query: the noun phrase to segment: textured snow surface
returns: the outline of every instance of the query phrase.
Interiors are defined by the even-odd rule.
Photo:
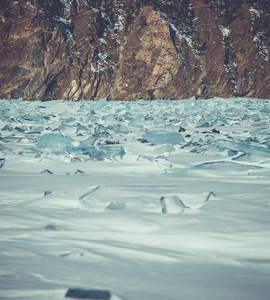
[[[44,102],[0,101],[0,299],[64,299],[69,289],[98,290],[110,291],[112,299],[140,300],[221,299],[269,299],[270,287],[270,101],[254,99],[213,99],[199,102],[193,98],[183,101],[167,101],[107,102],[104,98],[97,102],[81,102],[77,103],[60,101]]]

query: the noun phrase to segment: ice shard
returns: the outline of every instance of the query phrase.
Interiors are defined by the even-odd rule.
[[[0,158],[0,169],[2,169],[5,163],[5,159],[4,158]]]
[[[60,147],[72,147],[72,140],[68,138],[52,133],[46,133],[38,138],[38,147],[41,148],[47,148],[54,149]]]
[[[104,98],[101,99],[93,104],[90,109],[92,111],[100,110],[101,109],[108,105],[108,101]]]
[[[183,137],[180,133],[176,132],[163,132],[155,131],[151,131],[144,134],[142,135],[143,139],[147,140],[150,143],[154,145],[158,145],[167,144],[175,145],[179,144],[183,141]]]

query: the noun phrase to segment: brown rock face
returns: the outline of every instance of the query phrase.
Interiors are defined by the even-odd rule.
[[[218,0],[86,0],[0,0],[0,99],[46,100],[59,99],[76,101],[84,99],[98,99],[104,97],[110,100],[162,99],[183,99],[195,95],[200,98],[241,96],[270,99],[270,1],[233,0],[228,1]]]

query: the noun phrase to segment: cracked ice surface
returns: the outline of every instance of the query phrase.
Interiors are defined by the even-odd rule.
[[[199,299],[269,299],[270,259],[270,130],[270,101],[251,99],[226,99],[216,98],[205,101],[197,101],[193,98],[183,101],[165,101],[107,102],[104,98],[97,102],[85,101],[76,103],[59,101],[46,102],[0,101],[0,299],[63,299],[69,288],[109,290],[115,299],[139,300],[144,299],[166,300]]]

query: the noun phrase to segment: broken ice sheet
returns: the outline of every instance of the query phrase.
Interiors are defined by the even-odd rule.
[[[201,102],[197,100],[196,99],[194,95],[193,97],[192,97],[187,100],[185,100],[184,105],[184,112],[188,114],[192,114],[196,115],[197,113],[197,112],[201,110],[201,104],[200,106]]]
[[[194,169],[205,170],[209,170],[222,172],[227,171],[233,172],[238,171],[246,171],[252,169],[262,169],[262,167],[257,166],[247,165],[236,163],[231,162],[227,161],[219,161],[215,162],[208,162],[197,165],[193,167]]]
[[[29,134],[39,134],[44,131],[44,127],[42,126],[31,126],[29,129],[28,135]]]
[[[211,155],[216,154],[221,154],[231,156],[236,156],[239,152],[239,157],[234,157],[233,160],[240,160],[242,161],[264,163],[270,161],[270,149],[260,146],[249,145],[232,141],[224,140],[217,140],[212,143],[208,145],[199,146],[190,151],[192,153],[205,154]]]
[[[73,151],[76,151],[81,152],[82,155],[88,155],[90,160],[98,161],[109,160],[117,160],[118,158],[122,159],[125,154],[126,154],[125,149],[123,146],[119,145],[102,145],[104,146],[99,146],[93,147],[95,146],[91,146],[83,147],[85,146],[80,147],[72,148]]]
[[[5,159],[4,158],[0,158],[0,169],[2,169],[5,163]]]
[[[90,109],[92,111],[99,110],[103,108],[108,105],[108,101],[104,98],[101,99],[93,104]]]
[[[167,144],[175,145],[179,144],[183,141],[183,137],[180,133],[176,132],[163,132],[155,131],[151,131],[144,134],[142,135],[143,139],[147,140],[150,143],[154,145],[158,145]]]
[[[180,214],[184,212],[185,210],[190,208],[184,204],[180,199],[178,196],[174,195],[175,196],[167,197],[161,197],[160,202],[161,200],[161,207],[162,213],[173,214]]]
[[[0,150],[2,153],[6,155],[10,152],[12,152],[12,149],[3,145],[4,144],[0,144]]]
[[[125,154],[126,154],[125,149],[123,146],[119,145],[109,145],[107,146],[103,146],[102,149],[104,149],[107,154],[113,159],[121,158],[122,159]]]
[[[209,134],[203,135],[205,134],[199,134],[199,133],[192,138],[189,142],[182,146],[180,147],[183,149],[187,147],[202,146],[204,146],[213,143],[215,140],[214,136]],[[199,147],[198,149],[200,149]]]
[[[52,149],[60,147],[72,147],[72,140],[56,134],[52,133],[47,133],[43,135],[39,137],[38,136],[37,142],[38,140],[38,147],[41,148],[50,148]]]
[[[94,133],[97,134],[103,133],[107,133],[106,127],[101,124],[97,124],[94,129]]]
[[[102,161],[106,159],[110,159],[110,158],[104,149],[96,147],[88,147],[84,149],[82,149],[82,154],[88,156],[90,160],[97,161]]]
[[[10,132],[14,130],[14,128],[8,124],[4,126],[1,130],[2,131],[10,131]]]
[[[25,133],[28,129],[28,127],[24,125],[20,126],[15,127],[15,131],[16,130],[20,132]]]
[[[226,161],[217,161],[213,162],[208,162],[196,165],[192,167],[183,169],[181,170],[172,172],[165,176],[172,176],[172,177],[176,176],[183,177],[189,176],[193,177],[196,176],[201,177],[199,176],[205,175],[204,176],[212,174],[212,176],[222,176],[226,175],[233,176],[247,175],[254,174],[250,171],[256,171],[256,174],[259,174],[264,171],[264,168],[259,166],[253,165],[247,164],[249,165],[234,162]]]
[[[251,131],[251,136],[254,137],[263,136],[267,135],[270,136],[270,132],[269,127],[260,127],[262,128],[258,128]]]
[[[173,151],[175,151],[175,147],[171,144],[164,144],[162,145],[156,146],[154,150],[154,155],[157,156],[168,154],[172,152]]]
[[[76,132],[76,134],[83,132],[83,133],[87,133],[89,130],[86,126],[79,124],[75,127],[77,127]]]
[[[66,291],[79,282],[79,288],[87,289],[96,287],[123,292],[126,299],[179,299],[179,278],[183,278],[184,295],[191,290],[189,286],[200,286],[197,290],[210,292],[208,283],[218,278],[224,279],[214,292],[224,300],[229,293],[239,295],[240,299],[254,298],[265,299],[260,292],[269,290],[265,271],[268,267],[269,255],[266,245],[269,228],[268,208],[269,188],[269,167],[255,168],[246,161],[231,161],[232,155],[239,157],[242,152],[238,149],[244,144],[263,146],[269,136],[256,133],[258,142],[246,141],[254,130],[268,127],[269,113],[260,114],[261,124],[254,125],[254,120],[243,117],[249,110],[242,105],[250,100],[221,99],[223,100],[196,101],[189,111],[184,111],[184,101],[132,102],[109,102],[111,116],[106,120],[107,112],[104,108],[90,112],[93,102],[77,103],[45,102],[43,112],[54,112],[56,116],[37,124],[21,119],[16,105],[4,102],[12,112],[2,118],[0,129],[8,123],[15,131],[1,131],[1,137],[14,134],[29,140],[0,140],[0,147],[7,146],[12,150],[0,150],[0,158],[6,158],[6,163],[1,171],[1,199],[10,210],[2,210],[1,225],[7,229],[0,231],[3,236],[1,242],[3,263],[0,269],[2,274],[12,274],[2,276],[0,281],[3,287],[0,298],[15,298],[29,286],[27,299],[64,298]],[[74,127],[66,124],[63,136],[71,141],[72,149],[64,144],[56,149],[35,147],[37,137],[26,135],[30,126],[44,126],[45,132],[60,133],[54,129],[71,116],[75,118]],[[193,139],[194,144],[184,148],[168,143],[153,146],[137,142],[147,131],[178,132],[180,125],[186,129],[182,136],[190,136],[185,143]],[[171,198],[175,195],[190,209],[185,209],[185,213],[162,215],[159,198]],[[118,146],[123,146],[126,152],[123,160],[118,159],[113,163],[106,161],[112,158],[104,147],[105,141],[119,141]],[[195,147],[196,142],[210,151],[216,139],[235,143],[216,143],[225,149],[220,152],[213,152],[215,157],[192,154],[188,151]],[[210,114],[214,122],[220,114],[230,123],[239,123],[235,127],[214,125],[214,127],[196,130],[199,120],[209,121]],[[31,110],[41,103],[20,102],[20,108],[24,108],[23,115],[39,114],[38,110]],[[28,159],[32,154],[19,155],[27,147],[33,147],[43,152],[41,160]],[[92,136],[98,123],[102,125],[112,138],[98,136],[86,143],[86,139]],[[33,208],[31,202],[23,214],[15,203],[30,200],[35,204]],[[156,156],[167,147],[175,149],[168,158]],[[103,187],[79,200],[79,195],[91,190],[90,185]],[[136,114],[143,127],[127,127],[128,122],[136,119]],[[100,261],[90,254],[95,251],[102,255],[106,254],[107,260]],[[77,169],[87,172],[92,176],[74,176]],[[204,201],[212,189],[219,197]],[[114,120],[124,125],[126,134],[122,134]],[[43,175],[38,173],[46,168],[56,175]],[[252,101],[249,106],[258,110],[260,101]],[[117,271],[117,276],[122,280],[111,281],[111,274]],[[90,130],[77,132],[78,123]],[[96,272],[89,283],[89,267]],[[36,162],[35,171],[38,176],[32,176],[32,162]],[[52,289],[60,291],[60,296],[52,297]],[[27,123],[25,132],[15,129]],[[29,277],[30,272],[40,273],[39,277]],[[43,193],[48,189],[54,193],[44,197]],[[230,279],[230,274],[238,272],[239,277]],[[162,254],[158,256],[155,263],[150,262],[157,253]],[[21,193],[17,186],[24,186],[25,194]],[[13,190],[8,197],[4,194],[7,189]],[[66,257],[59,258],[59,253],[67,253]],[[206,164],[211,160],[221,160],[212,164]],[[143,279],[154,278],[150,284]],[[212,128],[219,130],[220,134],[212,132]],[[50,224],[63,230],[56,231]],[[178,262],[172,264],[170,256]],[[105,161],[92,162],[94,158]],[[164,175],[165,163],[168,175]],[[18,178],[22,171],[26,175]],[[63,287],[59,289],[59,279]],[[33,286],[39,290],[33,292]],[[48,283],[50,289],[45,291]],[[173,168],[168,167],[173,162]],[[183,170],[181,175],[177,170]],[[72,175],[64,176],[68,172]]]
[[[46,169],[40,172],[41,174],[52,175],[53,174],[50,170]]]
[[[142,128],[146,125],[145,124],[143,120],[131,120],[128,125],[130,127],[138,128]]]
[[[76,176],[89,176],[89,174],[83,171],[78,169],[75,173]]]
[[[125,203],[121,202],[116,202],[112,201],[106,208],[110,210],[121,210],[125,208]]]

